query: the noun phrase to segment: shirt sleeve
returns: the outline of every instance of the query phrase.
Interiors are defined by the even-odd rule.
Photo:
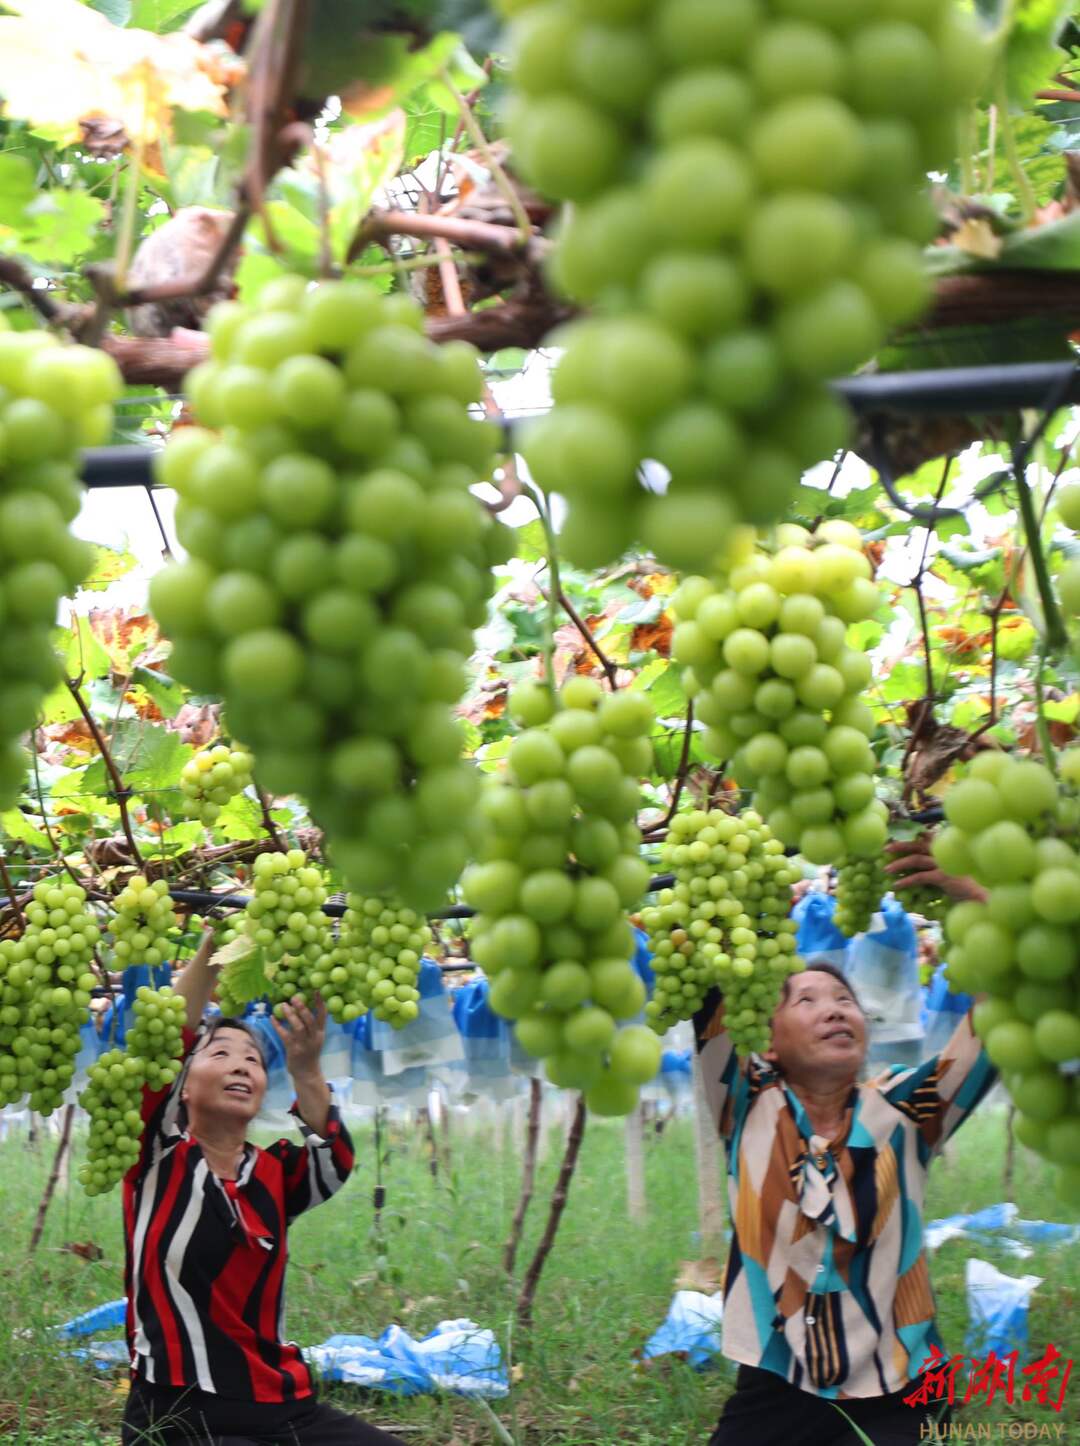
[[[725,1002],[719,990],[714,989],[707,995],[701,1010],[693,1018],[695,1042],[708,1106],[721,1138],[728,1142],[740,1112],[744,1110],[749,1100],[748,1060],[740,1059],[724,1023]]]
[[[925,1145],[931,1153],[938,1151],[986,1096],[998,1078],[998,1074],[973,1029],[972,1014],[970,1009],[963,1017],[949,1040],[940,1052],[916,1067],[896,1066],[884,1076],[879,1087],[884,1098],[915,1122]]]
[[[136,1179],[147,1171],[160,1157],[162,1152],[182,1136],[180,1096],[187,1062],[201,1031],[193,1030],[186,1025],[182,1028],[182,1042],[181,1069],[171,1085],[159,1090],[152,1090],[147,1086],[143,1087],[140,1111],[144,1124],[140,1153],[129,1172],[129,1177]]]
[[[301,1145],[283,1138],[268,1147],[267,1153],[281,1161],[284,1174],[286,1219],[288,1224],[305,1211],[329,1199],[348,1179],[353,1167],[355,1155],[352,1139],[341,1118],[340,1112],[332,1096],[324,1135],[318,1135],[300,1119],[295,1102],[290,1111],[297,1117],[304,1139]]]

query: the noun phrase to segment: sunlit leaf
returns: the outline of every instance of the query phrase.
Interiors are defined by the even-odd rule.
[[[184,703],[184,694],[181,686],[165,674],[146,667],[136,666],[132,674],[132,681],[152,699],[161,716],[167,718],[175,718]]]
[[[246,794],[242,793],[235,796],[222,808],[219,816],[214,825],[215,832],[220,834],[226,840],[231,842],[257,837],[265,833],[262,821],[261,810],[257,802]]]
[[[46,849],[50,847],[46,834],[35,827],[19,809],[14,808],[0,812],[0,839],[26,843],[35,848]]]
[[[102,678],[110,671],[110,660],[108,654],[94,635],[87,617],[79,615],[71,619],[71,628],[68,634],[63,659],[66,676],[73,678]]]
[[[88,579],[80,586],[83,591],[103,591],[114,582],[125,576],[138,565],[138,558],[127,549],[116,549],[100,545],[93,544],[94,562]]]
[[[80,139],[80,120],[103,116],[120,123],[128,135],[150,143],[169,134],[173,106],[225,115],[225,88],[235,69],[235,57],[227,70],[220,53],[181,33],[161,36],[145,30],[117,28],[107,17],[73,0],[3,0],[4,8],[14,14],[0,16],[0,93],[4,98],[4,115],[24,120],[64,146]]]
[[[90,610],[89,624],[95,638],[107,654],[112,668],[116,673],[125,675],[131,672],[135,659],[148,660],[164,651],[161,635],[156,623],[149,614],[121,608]]]

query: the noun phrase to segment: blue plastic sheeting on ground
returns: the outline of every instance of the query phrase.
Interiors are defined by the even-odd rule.
[[[1073,1244],[1080,1241],[1080,1226],[1053,1222],[1023,1220],[1017,1217],[1017,1207],[1010,1202],[988,1206],[977,1212],[946,1217],[929,1222],[925,1228],[925,1245],[928,1250],[936,1249],[950,1239],[965,1238],[984,1246],[994,1246],[1018,1258],[1027,1258],[1034,1251],[1022,1242]]]
[[[818,892],[808,892],[792,910],[792,918],[797,923],[796,946],[798,955],[808,962],[811,958],[824,959],[843,968],[847,959],[848,940],[833,922],[836,905],[836,897]]]
[[[377,1338],[337,1334],[321,1344],[303,1350],[304,1357],[327,1379],[406,1395],[437,1391],[494,1398],[508,1395],[509,1381],[494,1334],[466,1319],[440,1322],[430,1334],[416,1341],[397,1325],[390,1326]],[[127,1301],[121,1299],[107,1303],[53,1329],[60,1339],[83,1339],[124,1325]],[[127,1346],[124,1340],[107,1340],[73,1348],[68,1354],[104,1369],[129,1363]]]
[[[1022,1354],[1027,1344],[1029,1307],[1031,1293],[1042,1281],[1041,1277],[1030,1275],[1017,1278],[1006,1275],[989,1262],[969,1258],[966,1263],[966,1277],[969,1318],[969,1330],[965,1339],[965,1351],[974,1357],[983,1358],[992,1350],[1000,1358],[1015,1350]]]
[[[100,1331],[116,1328],[124,1325],[126,1314],[126,1298],[120,1298],[92,1309],[55,1328],[56,1333],[63,1339],[92,1335]]]
[[[673,1353],[683,1354],[695,1369],[702,1370],[716,1364],[721,1346],[722,1292],[709,1295],[695,1291],[684,1290],[676,1292],[664,1322],[645,1344],[642,1354],[645,1359]]]
[[[389,1326],[377,1340],[363,1336],[335,1335],[322,1344],[304,1350],[305,1359],[318,1369],[323,1378],[406,1395],[440,1390],[455,1394],[496,1398],[508,1395],[509,1381],[494,1334],[465,1319],[440,1322],[430,1334],[417,1341],[397,1325]]]

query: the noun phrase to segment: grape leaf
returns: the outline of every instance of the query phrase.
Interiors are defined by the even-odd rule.
[[[120,123],[129,135],[151,143],[170,133],[172,107],[225,113],[225,89],[229,73],[220,54],[185,35],[159,36],[141,29],[119,29],[110,19],[76,0],[4,0],[5,9],[16,13],[0,16],[0,87],[6,116],[24,120],[63,146],[80,140],[82,118],[103,115]],[[51,192],[53,198],[71,193]]]
[[[110,751],[127,787],[134,792],[175,788],[182,765],[192,756],[194,750],[164,726],[133,719],[119,721],[114,729]],[[107,793],[112,786],[104,761],[99,758],[86,770],[85,787],[92,792]]]
[[[212,956],[211,963],[221,966],[221,982],[232,997],[241,1002],[246,1002],[266,994],[269,989],[263,950],[245,935],[241,935],[225,945]]]
[[[87,0],[89,7],[101,14],[114,25],[121,27],[126,26],[131,18],[132,6],[131,0]]]
[[[34,827],[22,812],[16,808],[0,812],[0,839],[25,842],[35,848],[46,849],[50,847],[47,836],[41,831]]]

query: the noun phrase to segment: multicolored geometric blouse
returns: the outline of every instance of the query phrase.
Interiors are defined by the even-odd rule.
[[[815,1134],[802,1104],[773,1067],[756,1055],[740,1061],[723,1026],[723,1002],[715,994],[694,1021],[708,1101],[725,1145],[733,1236],[725,1274],[722,1349],[730,1360],[772,1371],[806,1392],[839,1400],[893,1393],[917,1376],[934,1343],[942,1350],[923,1242],[922,1211],[927,1170],[936,1153],[989,1091],[998,1076],[965,1015],[942,1051],[916,1067],[895,1066],[851,1089],[843,1132],[831,1142]]]

